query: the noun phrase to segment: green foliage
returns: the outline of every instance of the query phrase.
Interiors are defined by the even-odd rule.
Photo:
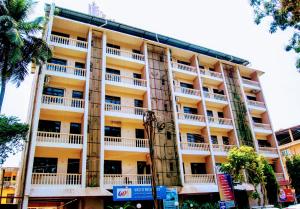
[[[271,165],[265,160],[264,161],[264,169],[263,169],[265,177],[266,177],[266,183],[267,197],[270,205],[271,204],[277,204],[278,198],[279,186],[276,179],[275,173]]]
[[[264,172],[265,162],[264,158],[260,155],[258,155],[252,147],[246,146],[242,146],[239,148],[234,148],[230,150],[227,158],[228,162],[221,165],[221,171],[225,172],[231,175],[235,182],[246,182],[244,176],[243,172],[246,172],[247,176],[248,182],[254,186],[255,191],[251,195],[254,199],[258,199],[259,206],[261,204],[261,199],[259,195],[258,188],[259,184],[261,187],[261,192],[263,195],[263,204],[265,205],[267,200],[266,193],[266,187],[265,189],[266,181],[266,177]]]
[[[271,18],[269,29],[270,33],[275,33],[279,29],[283,31],[289,28],[294,32],[286,48],[287,51],[294,50],[294,52],[298,54],[298,58],[296,63],[296,67],[300,70],[300,55],[299,57],[300,49],[300,0],[250,0],[250,5],[254,8],[255,20],[255,24],[260,24],[262,19],[266,17]]]
[[[0,9],[0,76],[1,80],[0,105],[0,112],[6,88],[6,84],[10,81],[18,87],[28,74],[28,65],[31,61],[36,64],[41,64],[47,61],[51,56],[51,51],[45,41],[40,38],[37,38],[37,35],[41,35],[41,32],[45,23],[45,19],[42,17],[38,17],[31,21],[28,20],[29,15],[31,15],[34,4],[34,2],[30,0],[1,0]]]
[[[289,176],[291,180],[291,183],[294,188],[296,192],[296,194],[300,194],[300,159],[300,155],[294,155],[290,157],[287,157],[286,160],[286,165]]]
[[[111,205],[106,207],[109,209],[120,209],[122,207],[124,209],[136,209],[136,207],[130,204],[132,203],[129,202],[127,202],[123,205]]]
[[[181,209],[217,209],[219,208],[219,204],[217,203],[205,203],[201,204],[196,201],[192,200],[185,200],[182,204]]]
[[[26,138],[26,137],[28,130],[28,125],[20,122],[18,118],[13,116],[9,117],[2,115],[0,115],[0,151],[1,149],[0,156],[0,165],[4,163],[9,154],[14,154],[18,151],[20,151],[23,147],[23,143]]]

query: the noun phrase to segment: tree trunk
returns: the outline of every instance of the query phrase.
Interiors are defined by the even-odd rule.
[[[7,83],[6,78],[2,76],[1,81],[1,85],[0,100],[0,113],[2,113],[2,107],[4,99],[4,97],[6,89],[6,85]]]

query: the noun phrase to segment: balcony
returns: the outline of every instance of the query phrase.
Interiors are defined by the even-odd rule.
[[[210,154],[209,145],[208,143],[202,143],[186,142],[181,142],[182,155],[183,154],[191,155],[196,154],[208,155]]]
[[[248,106],[249,108],[252,112],[261,113],[267,110],[266,109],[265,103],[258,101],[251,100],[247,100]]]
[[[187,125],[198,126],[206,126],[205,121],[205,116],[201,115],[185,113],[178,113],[178,119],[179,124]]]
[[[242,79],[242,82],[244,87],[249,89],[253,89],[260,90],[260,86],[259,82],[250,80],[248,79]]]
[[[212,71],[203,69],[200,69],[200,72],[201,76],[211,79],[215,79],[220,81],[224,80],[223,79],[222,73]]]
[[[119,118],[123,118],[131,120],[141,120],[143,119],[143,115],[147,108],[135,107],[127,106],[123,106],[118,104],[106,103],[105,106],[105,115],[107,116]]]
[[[259,147],[259,153],[265,156],[265,157],[274,158],[278,157],[278,153],[277,148],[271,147]]]
[[[54,35],[52,34],[50,37],[50,45],[54,45],[55,46],[69,49],[73,50],[84,51],[82,52],[87,52],[88,44],[86,41],[76,40],[78,39],[67,38],[62,36]]]
[[[136,186],[143,185],[151,185],[151,181],[152,177],[150,174],[140,174],[142,175],[136,174],[104,174],[104,187],[107,189],[112,189],[113,186],[135,185]]]
[[[175,73],[179,75],[179,76],[184,78],[185,77],[193,78],[197,76],[197,72],[196,67],[183,64],[175,62],[171,62],[171,66]]]
[[[42,108],[50,109],[54,110],[58,110],[72,112],[78,112],[83,113],[84,111],[84,100],[82,99],[71,98],[55,96],[47,95],[42,95]]]
[[[68,148],[82,148],[83,140],[83,135],[77,134],[62,133],[50,132],[46,132],[38,131],[37,134],[37,146],[53,147]]]
[[[177,96],[184,97],[184,101],[189,100],[196,102],[197,102],[201,99],[200,95],[200,91],[195,89],[188,88],[179,86],[174,86],[175,95]]]
[[[272,129],[270,124],[257,123],[253,122],[254,130],[256,132],[264,134],[270,134],[272,133]]]
[[[130,63],[134,66],[139,67],[143,66],[145,63],[145,56],[142,54],[132,52],[118,49],[110,47],[107,47],[106,50],[107,58],[109,62],[112,62],[117,65],[124,66],[129,66],[129,62]]]
[[[69,187],[80,187],[81,185],[81,174],[60,173],[33,173],[32,176],[31,184],[34,185],[53,186],[58,187],[56,186]]]
[[[104,139],[105,150],[113,150],[122,151],[141,152],[149,152],[149,140],[147,139],[130,138],[122,137],[115,137],[105,136]]]
[[[62,65],[51,63],[47,63],[46,66],[46,74],[55,76],[64,77],[68,78],[75,79],[85,80],[86,74],[86,70],[81,68],[77,68],[75,67]]]
[[[213,174],[185,174],[185,183],[188,184],[216,184],[215,175]]]
[[[131,77],[118,75],[114,74],[106,73],[106,75],[105,77],[107,82],[105,83],[110,86],[109,89],[114,90],[121,92],[129,92],[134,93],[137,91],[143,92],[147,91],[147,81],[143,79],[139,79]]]
[[[226,156],[230,150],[231,149],[237,146],[233,145],[229,145],[219,144],[213,144],[212,147],[213,151],[215,154],[216,155],[222,155]]]
[[[223,129],[233,129],[233,123],[231,119],[224,118],[208,117],[208,121],[210,126],[213,127]]]
[[[221,104],[218,106],[222,107],[228,104],[227,96],[220,94],[213,93],[204,91],[204,97],[206,102],[212,104],[212,103],[217,104],[215,103]]]

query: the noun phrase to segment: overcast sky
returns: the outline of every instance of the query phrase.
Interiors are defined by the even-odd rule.
[[[261,78],[261,82],[273,125],[276,130],[299,124],[300,124],[300,98],[299,94],[300,86],[300,76],[295,67],[296,54],[284,52],[284,48],[290,37],[289,31],[281,32],[274,34],[269,34],[267,22],[258,26],[253,23],[253,12],[249,4],[248,0],[205,0],[199,1],[187,0],[183,1],[175,0],[153,0],[149,1],[143,0],[99,0],[95,1],[106,15],[108,19],[114,19],[115,21],[182,40],[243,58],[251,61],[251,66],[265,72]],[[26,119],[31,87],[32,75],[30,75],[22,84],[18,89],[12,86],[8,87],[3,107],[3,113],[9,115],[14,115],[20,117],[24,122]],[[93,0],[55,0],[56,5],[81,12],[88,13],[88,3]],[[44,3],[54,1],[40,0],[34,10],[33,15],[44,15]],[[6,165],[16,166],[18,163],[19,155],[6,161]]]

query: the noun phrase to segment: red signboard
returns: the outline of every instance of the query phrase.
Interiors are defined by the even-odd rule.
[[[282,189],[281,187],[279,195],[279,202],[294,202],[294,194],[292,190],[293,189],[286,188]]]
[[[228,202],[228,207],[226,208],[234,207],[234,197],[233,188],[232,179],[230,175],[228,174],[218,174],[218,182],[220,194],[220,198],[221,200],[226,202],[226,206]]]

